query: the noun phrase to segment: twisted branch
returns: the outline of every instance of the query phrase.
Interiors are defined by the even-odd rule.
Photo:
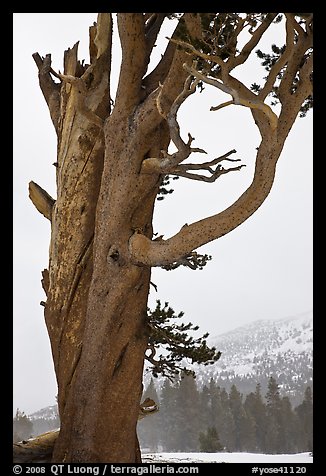
[[[226,82],[231,79],[230,75],[224,75],[223,82],[209,77],[184,63],[185,70],[198,79],[208,84],[212,85],[225,92],[231,95],[233,99],[232,101],[228,101],[215,107],[210,108],[211,111],[218,110],[231,104],[240,105],[247,107],[251,109],[256,109],[262,111],[269,121],[271,129],[276,130],[278,123],[278,117],[267,104],[266,104],[257,96],[243,86],[243,90],[247,92],[250,98],[242,96],[239,91],[232,87]]]
[[[150,174],[155,173],[179,176],[186,178],[212,183],[220,176],[231,171],[240,170],[244,165],[226,169],[218,163],[224,160],[234,162],[241,160],[228,158],[229,155],[236,152],[234,149],[210,161],[198,164],[181,164],[193,153],[206,153],[206,151],[200,148],[196,148],[190,147],[194,139],[188,132],[188,140],[186,144],[181,137],[180,132],[180,128],[177,119],[177,113],[181,105],[185,99],[195,92],[199,79],[194,80],[191,75],[186,78],[183,90],[177,97],[173,103],[168,114],[164,114],[161,104],[162,86],[160,84],[160,90],[156,101],[158,111],[167,121],[169,127],[171,139],[178,150],[174,153],[170,154],[163,150],[161,151],[163,158],[148,158],[143,161],[141,172]],[[190,173],[189,170],[200,170],[209,172],[209,176],[198,174]],[[211,168],[216,165],[215,169]]]
[[[237,171],[246,165],[242,164],[238,166],[226,169],[218,163],[224,160],[232,162],[238,162],[242,159],[231,159],[227,156],[236,152],[235,148],[221,156],[216,158],[211,161],[199,164],[181,164],[174,168],[169,171],[169,174],[183,177],[195,180],[204,181],[210,183],[214,182],[218,178],[222,175],[227,173],[231,171]],[[205,176],[205,175],[189,173],[189,170],[205,170],[211,174],[210,176]],[[217,164],[218,164],[214,171],[212,167]]]

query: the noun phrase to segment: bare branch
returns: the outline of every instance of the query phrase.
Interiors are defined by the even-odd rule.
[[[226,61],[227,68],[229,72],[233,69],[246,61],[252,51],[256,46],[264,33],[268,28],[276,16],[276,13],[270,13],[266,17],[261,24],[253,33],[250,39],[242,49],[242,51],[236,56],[230,56],[227,62]]]
[[[186,163],[184,165],[170,171],[169,174],[178,176],[194,180],[202,181],[210,183],[214,182],[222,175],[232,171],[237,171],[246,165],[242,164],[236,167],[228,168],[230,169],[225,169],[219,165],[217,166],[215,170],[208,168],[206,169],[212,174],[209,176],[198,174],[193,174],[188,172],[191,168],[188,169]],[[195,164],[189,164],[190,166]],[[182,170],[181,167],[185,167]],[[203,167],[204,170],[207,167]]]
[[[155,69],[144,80],[142,84],[146,89],[142,89],[143,92],[141,97],[146,98],[137,108],[135,116],[135,120],[138,126],[148,132],[148,127],[153,131],[162,121],[162,117],[158,112],[157,107],[153,108],[153,99],[156,99],[158,91],[157,88],[160,81],[163,85],[161,96],[161,101],[162,111],[165,111],[166,117],[176,97],[182,89],[187,76],[186,72],[182,66],[184,62],[191,63],[192,57],[181,49],[177,49],[175,44],[169,43],[161,61]],[[180,19],[172,36],[177,36],[185,26],[189,34],[193,38],[198,38],[201,34],[201,25],[199,16],[192,13],[184,13]]]
[[[182,164],[189,156],[192,152],[206,153],[203,149],[197,148],[192,148],[191,144],[194,139],[189,133],[187,144],[183,141],[180,135],[180,128],[177,119],[177,111],[188,96],[194,93],[199,80],[194,81],[190,75],[186,80],[182,91],[175,100],[166,118],[169,126],[170,136],[178,150],[173,154],[169,154],[165,151],[161,151],[164,158],[148,158],[143,161],[142,168],[142,173],[151,173],[168,174],[211,183],[216,181],[218,177],[231,171],[240,170],[244,165],[226,169],[217,164],[223,160],[236,161],[240,159],[227,159],[228,155],[237,152],[232,150],[221,156],[210,161],[199,164]],[[162,87],[160,84],[160,91],[157,97],[157,107],[160,114],[165,117],[160,103],[161,97]],[[205,170],[210,173],[210,176],[199,174],[188,173],[191,170]],[[216,165],[215,170],[211,168]]]
[[[240,105],[262,111],[269,121],[271,129],[274,130],[277,128],[278,116],[273,112],[271,108],[245,87],[242,83],[238,82],[238,84],[251,98],[245,98],[240,95],[238,90],[225,83],[226,80],[236,82],[237,80],[229,75],[227,76],[223,75],[223,82],[206,76],[206,75],[185,64],[184,67],[188,72],[205,83],[210,84],[227,93],[233,97],[233,101],[229,101],[219,106],[217,106],[210,110],[217,110],[231,104]]]
[[[192,45],[189,43],[173,38],[171,38],[167,37],[168,40],[185,49],[190,51],[194,55],[199,57],[208,61],[214,62],[220,66],[222,66],[225,64],[219,55],[207,54],[203,53],[197,49]]]
[[[172,104],[174,111],[170,113],[169,130],[174,133],[178,151],[174,156],[162,151],[162,158],[149,158],[143,162],[142,171],[146,173],[176,174],[195,180],[214,181],[219,174],[234,170],[239,170],[242,165],[225,170],[213,160],[202,164],[186,164],[183,159],[179,161],[178,155],[182,149],[190,152],[190,143],[185,144],[180,137],[180,131],[175,113],[182,102],[184,91],[189,95],[189,91],[194,83],[199,80],[211,85],[232,96],[232,100],[223,103],[213,109],[218,110],[228,105],[235,104],[250,108],[261,134],[262,140],[257,153],[254,177],[251,184],[233,204],[221,212],[181,228],[178,233],[166,240],[153,241],[141,233],[134,233],[129,239],[129,252],[134,263],[145,266],[169,266],[180,263],[195,249],[230,232],[250,217],[262,204],[268,196],[274,181],[276,164],[283,148],[285,138],[293,124],[304,99],[310,94],[311,82],[312,57],[310,51],[312,38],[308,28],[304,36],[300,31],[295,34],[297,27],[291,15],[287,15],[287,48],[274,67],[273,65],[269,76],[259,96],[255,94],[236,78],[228,74],[231,69],[245,62],[264,32],[273,20],[276,14],[270,14],[254,33],[252,37],[239,55],[224,62],[219,60],[219,76],[210,77],[204,68],[199,71],[188,63],[182,66],[195,80],[187,78],[184,89],[179,99]],[[278,76],[286,66],[278,91],[283,91],[282,110],[279,118],[264,101],[269,91],[271,91]],[[214,61],[215,57],[197,51],[193,46],[183,42],[175,42],[192,53],[207,61]],[[162,92],[160,91],[157,103],[160,114],[168,119],[168,115],[160,104]],[[200,170],[208,172],[206,175],[193,173]]]
[[[178,110],[187,97],[188,97],[195,92],[198,80],[193,81],[190,75],[186,80],[183,89],[174,101],[166,118],[169,126],[171,139],[177,148],[178,152],[170,156],[169,166],[175,165],[186,159],[194,150],[191,149],[191,143],[194,139],[189,135],[187,144],[183,141],[180,135],[180,128],[176,118]],[[160,84],[160,91],[157,100],[157,107],[160,114],[165,118],[161,105],[161,93],[163,88]],[[198,148],[195,152],[201,152]]]
[[[51,66],[51,55],[49,54],[42,59],[38,53],[34,53],[32,56],[38,68],[39,74],[39,83],[44,97],[47,103],[50,113],[53,124],[58,135],[59,122],[60,116],[60,90],[61,84],[55,83],[50,74]]]
[[[227,157],[230,157],[228,156],[237,152],[234,148],[226,153],[208,162],[206,162],[198,164],[187,164],[179,165],[179,167],[183,167],[188,169],[189,170],[196,170],[205,169],[209,170],[210,168],[211,167],[225,160],[233,162],[241,160],[239,159],[231,159]]]
[[[180,128],[176,118],[178,110],[187,97],[195,92],[198,82],[197,80],[193,81],[192,77],[188,76],[184,84],[184,88],[174,101],[166,117],[161,104],[161,96],[163,87],[160,83],[160,89],[156,101],[157,108],[161,116],[165,118],[169,127],[171,139],[177,148],[177,152],[169,155],[166,151],[162,151],[163,159],[155,158],[148,158],[143,161],[141,169],[142,173],[157,173],[161,174],[167,172],[183,161],[188,158],[190,154],[194,152],[201,153],[206,153],[203,149],[190,147],[194,139],[189,133],[187,143],[184,142],[180,135]]]
[[[226,107],[232,104],[234,104],[234,100],[231,100],[226,102],[219,104],[221,105],[216,106],[212,106],[210,109],[210,111],[216,111],[223,108],[224,107]]]
[[[194,180],[204,181],[210,183],[214,182],[222,175],[232,171],[237,171],[244,167],[244,164],[234,167],[227,169],[218,164],[224,160],[232,162],[239,162],[241,159],[231,159],[227,157],[236,152],[235,148],[225,154],[210,161],[202,163],[196,164],[181,164],[169,170],[168,174],[182,177],[187,178]],[[207,175],[189,173],[190,170],[205,170],[211,174],[210,176],[205,176]],[[215,171],[212,167],[216,165]]]
[[[286,23],[286,46],[285,50],[281,56],[278,60],[272,67],[268,75],[266,82],[264,86],[258,94],[258,97],[263,100],[265,99],[267,95],[271,92],[274,84],[278,75],[284,67],[291,56],[293,52],[294,44],[294,30],[290,26],[288,20]]]
[[[140,264],[147,266],[163,266],[177,261],[181,258],[197,248],[230,232],[251,216],[261,205],[268,195],[274,180],[276,163],[281,152],[283,143],[279,143],[276,137],[272,136],[269,141],[263,140],[257,154],[255,172],[253,180],[251,184],[248,188],[230,207],[215,215],[208,217],[184,227],[174,236],[166,240],[152,241],[142,234],[136,233],[132,235],[129,241],[129,249],[134,262]],[[271,141],[273,145],[271,148]]]

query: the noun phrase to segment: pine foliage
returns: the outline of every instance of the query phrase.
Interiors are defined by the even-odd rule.
[[[190,322],[186,324],[182,322],[176,323],[184,316],[183,312],[176,314],[172,307],[166,301],[163,306],[158,299],[154,310],[148,309],[148,320],[149,334],[148,353],[145,358],[151,364],[148,368],[152,373],[155,378],[160,374],[167,377],[171,380],[180,374],[195,376],[195,372],[187,367],[185,362],[207,365],[213,364],[220,358],[221,354],[215,347],[209,347],[206,340],[209,334],[207,333],[200,337],[195,338],[191,334],[200,328]],[[156,356],[158,350],[162,353]]]

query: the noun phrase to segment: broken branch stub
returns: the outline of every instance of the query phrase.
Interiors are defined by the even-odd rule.
[[[55,201],[44,189],[34,182],[32,180],[29,184],[29,197],[34,205],[40,213],[44,215],[47,219],[51,221],[52,217],[52,212]]]

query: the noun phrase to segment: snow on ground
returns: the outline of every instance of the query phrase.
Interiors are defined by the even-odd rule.
[[[313,463],[313,458],[309,452],[294,454],[274,454],[240,453],[242,452],[234,453],[220,452],[222,453],[144,453],[142,456],[143,463],[205,463],[209,462],[220,463],[274,463]]]

